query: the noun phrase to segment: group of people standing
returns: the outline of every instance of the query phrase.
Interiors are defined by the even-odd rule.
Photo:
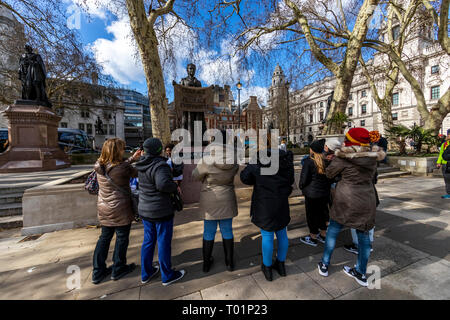
[[[377,177],[377,163],[385,158],[386,154],[379,146],[375,145],[377,135],[371,135],[365,128],[352,128],[347,132],[343,146],[337,146],[331,141],[328,146],[325,139],[314,141],[311,145],[310,157],[305,159],[300,180],[300,188],[305,196],[305,208],[310,235],[300,238],[300,242],[317,247],[318,242],[324,243],[324,252],[321,260],[318,264],[318,271],[323,276],[328,276],[328,270],[338,234],[344,226],[352,228],[352,235],[356,235],[353,244],[345,246],[345,249],[358,255],[357,263],[354,267],[344,266],[344,272],[355,279],[361,286],[367,286],[366,269],[372,246],[376,207],[379,201],[375,186]]]
[[[103,146],[102,153],[95,166],[98,177],[99,190],[98,201],[98,215],[102,230],[94,254],[92,283],[98,283],[111,274],[111,279],[117,280],[135,269],[136,265],[125,263],[131,225],[133,218],[131,199],[114,185],[129,189],[129,178],[138,177],[139,185],[139,215],[144,225],[144,236],[141,252],[141,282],[146,283],[160,271],[163,285],[171,284],[184,276],[185,270],[173,270],[171,263],[171,244],[173,231],[174,209],[170,195],[180,187],[174,179],[175,167],[162,154],[163,149],[160,139],[150,138],[143,143],[143,150],[139,150],[128,160],[123,160],[125,144],[121,139],[109,139]],[[355,268],[345,267],[344,271],[363,285],[367,285],[365,274],[371,247],[369,232],[373,230],[377,197],[373,182],[376,175],[377,161],[382,161],[386,154],[376,146],[370,147],[369,132],[363,128],[353,128],[348,132],[343,146],[336,142],[326,144],[324,139],[311,143],[310,157],[304,161],[299,187],[305,196],[305,202],[310,235],[300,239],[305,243],[316,246],[318,241],[325,244],[324,256],[318,266],[321,275],[327,276],[332,253],[335,246],[336,238],[343,226],[354,228],[357,236],[358,260]],[[260,229],[262,241],[262,260],[261,269],[267,281],[273,281],[273,269],[281,276],[286,276],[285,264],[289,244],[287,229],[290,219],[289,197],[293,190],[294,178],[293,154],[290,150],[277,149],[279,167],[275,175],[263,175],[262,170],[272,164],[259,161],[259,156],[241,171],[240,178],[244,184],[253,186],[250,214],[252,223]],[[239,214],[234,185],[235,177],[240,170],[236,158],[228,159],[230,155],[236,156],[236,152],[227,152],[233,145],[227,144],[223,142],[211,141],[211,153],[200,161],[191,174],[194,179],[202,182],[199,205],[204,222],[202,250],[203,256],[203,272],[209,272],[214,262],[213,249],[218,225],[222,238],[226,269],[232,272],[235,268],[234,252],[233,219]],[[112,267],[106,268],[106,260],[110,242],[115,232],[116,240]],[[257,146],[272,159],[271,141],[269,137],[266,145]],[[153,265],[153,255],[157,242],[159,265]],[[277,238],[277,249],[275,260],[273,256],[275,234]],[[215,152],[220,152],[220,162]]]

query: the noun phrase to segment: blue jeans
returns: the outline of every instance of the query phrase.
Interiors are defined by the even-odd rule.
[[[216,220],[204,220],[204,233],[203,237],[205,241],[206,240],[210,241],[215,239],[215,236],[217,228],[217,224],[219,224],[221,233],[223,239],[233,239],[232,222],[232,218],[228,218],[230,219]]]
[[[288,249],[289,244],[287,234],[287,228],[274,232],[266,231],[261,229],[262,241],[262,246],[263,264],[268,267],[272,266],[273,247],[274,239],[274,233],[276,234],[277,240],[277,257],[278,261],[283,262],[286,260]]]
[[[144,238],[141,250],[141,276],[142,280],[145,280],[152,275],[155,269],[152,265],[154,252],[157,241],[158,245],[158,256],[161,272],[161,276],[162,282],[166,282],[172,278],[174,273],[171,267],[171,244],[173,232],[173,218],[172,220],[161,222],[150,222],[142,219],[144,226]]]
[[[351,232],[353,244],[357,247],[358,247],[358,239],[356,229],[352,228],[351,227]],[[371,244],[373,243],[374,237],[374,229],[373,227],[370,231],[369,229],[369,236]]]
[[[356,266],[356,270],[363,275],[365,275],[368,261],[370,254],[371,244],[369,235],[369,231],[364,231],[356,230],[358,241],[358,254]],[[337,237],[343,227],[344,226],[333,220],[331,218],[330,221],[327,232],[324,251],[322,259],[322,263],[327,266],[330,264],[331,256],[335,247]]]

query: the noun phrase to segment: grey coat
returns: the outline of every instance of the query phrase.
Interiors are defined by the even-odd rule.
[[[376,196],[373,181],[377,168],[377,161],[383,160],[387,154],[378,146],[368,147],[352,146],[350,147],[343,147],[335,152],[336,156],[326,170],[327,177],[331,179],[339,175],[341,179],[337,184],[330,213],[330,218],[345,226],[357,229],[363,231],[367,231],[373,228],[375,224],[376,202]]]
[[[234,185],[234,177],[240,169],[234,158],[230,161],[226,161],[226,154],[224,150],[221,162],[214,158],[214,152],[209,156],[202,158],[192,173],[193,180],[203,181],[200,196],[200,208],[203,214],[204,220],[219,220],[232,218],[238,215],[237,202]],[[218,146],[214,146],[222,148],[222,145]]]

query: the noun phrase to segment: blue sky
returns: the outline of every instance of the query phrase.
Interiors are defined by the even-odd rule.
[[[81,11],[81,17],[79,27],[82,43],[93,52],[97,62],[103,66],[105,73],[110,75],[121,85],[127,88],[134,89],[146,95],[147,89],[145,79],[140,62],[136,60],[136,53],[133,48],[127,16],[118,17],[105,10],[98,7],[88,1],[88,7],[85,11]],[[177,81],[186,76],[185,67],[189,62],[194,62],[197,66],[197,76],[204,86],[215,84],[221,85],[228,84],[234,88],[239,78],[245,87],[241,93],[241,101],[245,100],[249,95],[255,95],[264,100],[267,93],[267,88],[270,84],[270,77],[271,73],[267,73],[262,77],[260,73],[253,70],[242,71],[235,58],[229,64],[228,58],[221,57],[227,55],[231,49],[230,42],[225,38],[215,42],[206,47],[201,45],[202,40],[192,45],[197,48],[194,53],[195,58],[189,58],[190,51],[182,49],[187,46],[186,31],[180,26],[178,32],[174,38],[174,47],[176,51],[177,65],[170,65],[165,68],[165,74],[166,90],[169,101],[173,101],[172,79]],[[80,4],[82,0],[69,0]],[[234,95],[237,100],[237,91],[234,90]],[[66,5],[71,9],[72,2]],[[276,66],[275,61],[271,70]],[[194,21],[200,23],[200,19]]]
[[[251,95],[256,95],[262,101],[266,101],[272,73],[277,63],[282,67],[291,83],[291,89],[296,90],[329,74],[329,72],[320,72],[312,76],[308,75],[322,68],[311,56],[309,52],[304,53],[302,45],[292,43],[283,45],[278,45],[261,59],[262,56],[252,51],[248,64],[242,64],[238,57],[232,55],[236,46],[231,35],[243,30],[240,23],[235,16],[230,24],[231,28],[228,33],[215,38],[207,45],[202,33],[197,34],[201,37],[197,40],[189,41],[196,38],[190,36],[193,31],[180,24],[176,25],[172,32],[170,46],[174,49],[176,64],[164,63],[164,73],[167,97],[172,101],[173,93],[172,80],[178,81],[187,74],[185,70],[187,63],[192,62],[197,65],[197,77],[205,87],[214,84],[222,86],[226,84],[231,86],[236,101],[237,93],[235,85],[239,78],[244,86],[241,95],[241,102]],[[84,5],[85,11],[82,12],[79,31],[84,45],[92,51],[98,63],[103,66],[104,73],[113,77],[120,85],[146,94],[147,89],[144,75],[137,51],[132,38],[127,12],[114,16],[107,10],[97,6],[98,3],[108,6],[110,0],[65,0],[69,7],[73,3]],[[271,35],[262,40],[262,46],[273,47],[273,43],[279,40],[286,40],[289,36],[275,36]],[[262,6],[257,0],[249,10],[254,10],[254,14],[259,17]],[[195,27],[204,23],[202,16],[189,21]],[[354,6],[356,0],[343,0],[348,7]],[[199,15],[206,16],[208,8],[201,8]],[[160,50],[161,59],[165,62],[164,51]]]

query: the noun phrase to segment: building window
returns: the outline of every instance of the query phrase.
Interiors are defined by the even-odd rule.
[[[67,128],[68,126],[69,125],[65,122],[60,122],[60,127],[63,128]]]
[[[320,102],[320,108],[323,108],[323,102]]]
[[[115,129],[115,126],[113,125],[109,125],[109,135],[115,135],[115,131],[114,133]]]
[[[360,122],[360,126],[363,127],[365,126],[365,120],[361,120]]]
[[[437,99],[441,98],[440,97],[440,86],[435,86],[431,87],[431,98],[432,100]]]
[[[78,127],[79,129],[84,131],[85,130],[85,126],[84,123],[79,123]]]
[[[361,112],[362,114],[366,114],[367,110],[367,108],[366,104],[365,104],[361,106]]]
[[[394,120],[398,120],[398,113],[396,112],[397,113],[392,113],[392,119]]]
[[[392,103],[394,106],[399,105],[399,93],[394,93],[392,97]]]
[[[309,132],[313,131],[312,130],[312,127],[309,127]]]
[[[347,100],[352,101],[353,100],[352,95],[352,93],[349,94],[349,99]]]
[[[84,118],[89,118],[90,116],[90,114],[88,110],[81,110],[81,117]]]
[[[312,123],[313,121],[313,114],[310,114],[309,117],[309,122]]]
[[[56,114],[62,117],[64,116],[64,107],[61,107],[56,109]]]
[[[219,102],[224,102],[225,101],[225,97],[222,93],[222,95],[219,95]]]
[[[88,123],[87,125],[86,123],[86,128],[87,134],[92,135],[93,133],[93,131],[92,124]]]
[[[395,41],[399,38],[400,26],[396,26],[392,28],[392,36],[394,41]]]
[[[361,93],[361,97],[366,97],[367,95],[366,90],[362,90]]]
[[[435,65],[431,67],[431,74],[439,74],[439,65]]]
[[[324,113],[322,109],[320,112],[320,121],[323,121],[324,115]]]
[[[351,116],[353,115],[353,107],[349,107],[348,110],[348,115]]]

